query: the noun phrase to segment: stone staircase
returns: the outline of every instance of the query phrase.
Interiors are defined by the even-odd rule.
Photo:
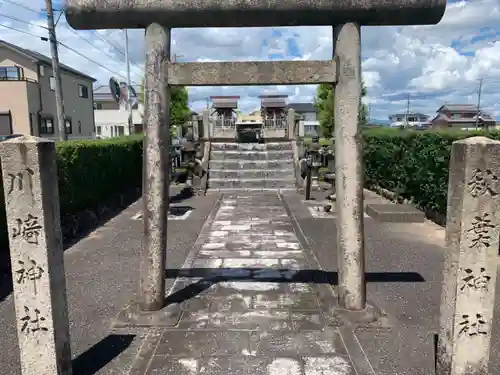
[[[276,142],[272,143],[211,143],[208,182],[208,191],[225,191],[229,192],[236,191],[278,191],[295,190],[295,183],[293,153],[290,142]]]

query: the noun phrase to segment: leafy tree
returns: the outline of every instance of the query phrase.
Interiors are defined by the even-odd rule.
[[[335,122],[334,117],[335,106],[334,105],[334,85],[328,84],[320,84],[317,89],[317,93],[314,104],[318,112],[318,119],[320,123],[321,132],[323,137],[331,137],[333,134]],[[367,122],[368,113],[367,106],[360,101],[359,120],[360,125],[365,125]],[[366,95],[367,91],[363,82],[362,84],[361,99]]]
[[[184,125],[189,118],[190,112],[191,112],[188,106],[188,92],[186,88],[181,86],[172,86],[170,89],[171,96],[170,103],[170,110],[171,126]],[[144,96],[144,84],[143,82],[139,95],[139,99],[140,103],[144,104],[145,97]]]

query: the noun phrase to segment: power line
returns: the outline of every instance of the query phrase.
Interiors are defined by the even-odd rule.
[[[125,79],[126,78],[122,75],[117,73],[111,70],[102,64],[95,61],[91,59],[79,52],[63,43],[59,41],[58,40],[58,44],[67,49],[80,56],[88,61],[93,63],[113,74]],[[0,23],[0,27],[1,27],[15,31],[27,35],[38,38],[44,41],[48,41],[50,39],[47,37],[43,37],[23,30],[5,25],[1,24]],[[133,85],[138,85],[136,82],[132,81]]]
[[[80,34],[74,30],[68,27],[67,29],[70,31],[79,38],[83,40],[93,47],[94,48],[96,48],[94,43]],[[101,52],[112,59],[115,59],[116,57],[109,54],[101,50]]]
[[[48,31],[47,27],[28,21],[20,19],[16,17],[11,16],[0,13],[0,16],[19,22],[29,25],[41,28]],[[85,41],[94,48],[96,48],[94,43],[80,34],[70,27],[66,26],[65,28],[81,39]],[[100,39],[108,44],[124,56],[124,53],[117,47],[103,37],[99,35],[96,31],[94,35],[96,35]],[[36,13],[40,14],[43,12],[38,12],[33,9],[14,2],[10,0],[3,0],[14,5],[19,6]],[[102,51],[99,51],[114,60],[116,57]],[[132,63],[142,70],[140,66],[131,60],[131,64]]]
[[[19,22],[24,23],[29,25],[34,26],[47,30],[47,27],[31,22],[20,19],[12,16],[1,13],[0,12],[0,16],[13,20]]]
[[[126,57],[126,55],[121,49],[117,47],[112,43],[101,35],[100,34],[99,32],[95,31],[94,34],[96,36],[101,40],[111,46],[112,48],[123,56]],[[134,60],[129,59],[131,63],[140,69],[143,70],[143,67],[133,61]]]
[[[42,40],[48,41],[48,38],[46,37],[44,37],[22,30],[12,27],[2,24],[0,24],[0,28],[1,27],[16,31],[26,35],[30,35],[31,36],[36,37]]]
[[[18,3],[11,0],[1,0],[4,2],[11,3],[9,4],[15,5],[22,8],[40,15],[42,12],[40,10],[38,11],[23,4]]]
[[[79,52],[72,48],[61,42],[58,42],[58,44],[67,49],[93,63],[97,65],[111,73],[120,77],[126,79],[126,77],[113,71],[108,68],[100,63],[96,62],[96,61],[91,59]],[[132,81],[130,81],[136,85],[138,85],[136,82]]]

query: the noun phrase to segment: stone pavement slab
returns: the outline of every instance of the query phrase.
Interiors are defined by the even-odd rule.
[[[133,220],[132,216],[140,210],[142,201],[138,201],[65,251],[65,262],[74,375],[127,375],[138,350],[143,346],[149,330],[110,330],[111,323],[115,318],[118,312],[137,292],[139,275],[139,260],[143,230],[142,221]],[[192,214],[185,220],[169,221],[168,236],[167,266],[172,269],[179,269],[194,244],[205,221],[217,201],[217,197],[191,197],[175,204],[192,207]],[[0,348],[5,349],[0,351],[0,375],[21,375],[20,369],[15,319],[12,295],[8,295],[0,303]],[[167,279],[167,286],[171,287],[175,279]]]
[[[320,271],[312,253],[298,238],[295,226],[280,195],[270,194],[223,196],[217,212],[206,225],[174,285],[171,301],[180,302],[182,313],[178,326],[160,331],[154,329],[149,338],[152,344],[147,347],[146,354],[137,358],[134,364],[134,374],[217,375],[227,374],[306,375],[366,375],[373,373],[351,331],[339,329],[336,324],[329,326],[325,317],[334,297],[325,277]]]
[[[434,335],[438,330],[438,323],[443,262],[444,230],[433,223],[385,223],[370,219],[364,220],[367,276],[367,297],[386,313],[382,328],[356,330],[355,334],[377,375],[434,375]],[[308,213],[306,205],[301,203],[303,197],[298,195],[288,195],[285,199],[307,240],[314,252],[323,270],[337,270],[337,260],[335,244],[337,233],[335,220],[316,219]],[[493,339],[490,358],[490,375],[500,374],[500,324],[495,324],[493,330]],[[500,296],[497,295],[495,310],[496,322],[500,316]],[[387,203],[384,199],[378,197],[380,203]],[[375,203],[377,198],[373,196],[369,199]],[[497,288],[500,288],[500,283],[497,279]]]

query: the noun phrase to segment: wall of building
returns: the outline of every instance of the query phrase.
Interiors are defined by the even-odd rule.
[[[27,88],[28,82],[24,81],[0,81],[0,111],[3,113],[10,111],[12,131],[13,134],[19,134],[30,135],[29,108],[28,103]]]
[[[92,90],[92,82],[87,79],[61,71],[61,81],[62,85],[64,109],[66,117],[71,120],[72,126],[72,133],[68,135],[68,139],[75,138],[93,138],[95,129]],[[59,138],[56,107],[55,92],[51,87],[50,83],[51,77],[53,77],[51,66],[44,66],[44,74],[40,76],[40,80],[42,99],[42,110],[43,114],[53,117],[54,129],[54,134],[41,134],[41,136],[48,138]],[[86,98],[79,96],[79,85],[87,86],[88,97]]]
[[[37,81],[37,65],[33,60],[4,46],[0,46],[0,67],[21,67],[24,80],[0,80],[0,112],[6,112],[10,111],[11,117],[12,133],[29,135],[31,134],[30,117],[34,125],[37,125],[37,114],[39,109],[39,104],[35,100],[40,97]]]
[[[108,138],[123,135],[129,135],[128,122],[128,111],[117,109],[104,109],[100,110],[95,110],[94,112],[96,131],[96,136],[102,138]],[[143,121],[143,108],[142,104],[139,104],[139,108],[132,111],[132,121],[134,125],[141,125]]]

